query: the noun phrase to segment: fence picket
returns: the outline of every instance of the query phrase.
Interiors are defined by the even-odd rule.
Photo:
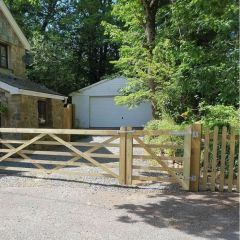
[[[215,187],[216,173],[216,168],[217,158],[217,154],[218,138],[218,129],[219,131],[218,127],[215,127],[214,130],[213,148],[213,155],[212,166],[211,183],[211,191],[215,191]]]
[[[230,153],[229,164],[229,168],[228,185],[228,192],[232,192],[233,180],[233,169],[234,163],[235,147],[235,129],[233,129],[231,130],[230,143]]]
[[[238,160],[238,168],[237,183],[237,191],[240,192],[240,181],[239,177],[240,173],[240,143],[239,145]]]
[[[203,185],[202,189],[205,191],[207,188],[208,172],[209,156],[209,140],[210,138],[209,133],[209,129],[206,129],[205,132],[204,150],[204,154],[203,171]]]
[[[224,189],[225,170],[225,165],[226,151],[226,147],[227,131],[227,127],[223,127],[222,132],[222,137],[221,154],[221,161],[220,178],[220,183],[219,190],[222,192]]]

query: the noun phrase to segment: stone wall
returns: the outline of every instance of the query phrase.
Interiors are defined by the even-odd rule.
[[[0,100],[3,105],[7,107],[7,112],[2,113],[1,116],[1,127],[21,127],[21,96],[19,95],[11,95],[8,93],[1,90],[0,91]]]
[[[22,44],[5,17],[1,11],[0,9],[0,42],[8,45],[9,59],[9,68],[12,72],[15,75],[21,77],[25,77],[25,64],[24,64],[22,59],[25,54],[25,50]],[[2,72],[6,70],[0,68],[0,72]]]
[[[61,100],[48,99],[30,96],[22,95],[11,95],[4,91],[0,90],[0,100],[3,104],[7,106],[8,109],[6,113],[0,114],[2,115],[1,120],[1,127],[24,128],[39,128],[38,121],[38,101],[43,100],[47,101],[47,105],[48,123],[44,128],[63,128],[63,113],[64,105]]]

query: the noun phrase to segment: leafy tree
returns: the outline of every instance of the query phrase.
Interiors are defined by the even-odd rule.
[[[237,16],[238,6],[235,0],[212,1],[198,0],[154,1],[147,1],[134,0],[130,2],[125,0],[118,0],[113,10],[113,14],[124,23],[124,27],[109,24],[105,24],[107,32],[111,34],[112,40],[121,43],[120,58],[115,64],[123,74],[129,77],[129,85],[122,91],[125,96],[116,98],[117,103],[133,106],[149,99],[153,106],[153,114],[155,118],[161,117],[163,112],[167,112],[178,121],[182,121],[181,113],[190,108],[198,118],[199,104],[203,101],[207,104],[217,104],[217,103],[237,106],[238,92],[237,84],[238,26]],[[148,10],[150,5],[152,9]]]
[[[198,0],[182,0],[174,2],[169,9],[171,13],[165,29],[162,36],[169,39],[174,47],[174,55],[177,68],[178,76],[169,86],[166,90],[167,94],[163,104],[170,112],[172,116],[181,120],[177,114],[190,109],[194,112],[197,117],[201,117],[199,110],[200,103],[202,102],[206,105],[212,105],[221,104],[237,106],[238,102],[238,63],[238,38],[239,34],[238,27],[238,6],[236,1],[232,0],[215,1],[215,0],[208,1]],[[170,94],[175,88],[174,94]],[[164,12],[167,14],[167,8]]]
[[[106,21],[113,22],[113,19],[111,15],[112,0],[81,0],[75,4],[76,9],[75,14],[77,15],[76,20],[75,27],[72,33],[74,56],[76,60],[75,71],[81,82],[80,84],[82,87],[96,82],[101,80],[101,77],[114,73],[113,64],[110,62],[118,58],[118,45],[110,41],[109,36],[105,35],[103,26],[101,25],[102,21]]]
[[[146,0],[141,0],[143,1],[136,0],[129,2],[126,0],[119,0],[115,6],[114,5],[113,13],[118,19],[124,23],[124,26],[121,28],[115,25],[105,24],[107,32],[109,33],[114,41],[121,43],[120,53],[120,57],[119,61],[115,62],[117,67],[119,68],[123,75],[127,76],[130,81],[128,87],[122,90],[123,95],[125,96],[117,98],[117,103],[122,104],[128,104],[129,106],[133,106],[146,100],[150,100],[152,104],[153,112],[155,119],[159,114],[157,95],[158,89],[162,87],[162,78],[157,73],[159,70],[159,62],[156,61],[155,56],[156,56],[155,51],[157,44],[156,38],[157,36],[157,28],[156,21],[157,11],[169,3],[169,1],[161,0],[163,1],[157,0],[152,1]]]
[[[73,51],[69,42],[69,38],[63,38],[57,35],[48,35],[48,41],[46,41],[44,37],[38,33],[35,33],[32,40],[33,42],[33,46],[31,50],[31,54],[33,59],[31,66],[28,70],[28,74],[30,78],[34,81],[45,85],[54,90],[66,95],[78,88],[78,84],[75,77],[75,73],[73,69],[74,61]]]
[[[111,61],[118,58],[118,46],[110,41],[108,36],[104,35],[104,30],[101,24],[102,20],[113,21],[111,13],[112,0],[83,0],[79,1],[59,0],[5,0],[11,11],[31,42],[32,48],[31,53],[33,60],[32,65],[28,67],[28,76],[34,81],[45,84],[48,87],[66,95],[72,91],[99,81],[105,75],[111,75],[114,71]]]
[[[72,13],[71,5],[68,0],[5,0],[11,12],[14,16],[17,21],[22,28],[28,38],[31,38],[36,31],[46,36],[46,32],[53,31],[57,32],[60,31],[62,21],[64,22],[68,15]]]

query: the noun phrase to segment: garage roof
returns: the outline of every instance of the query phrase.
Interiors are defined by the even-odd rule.
[[[106,94],[103,93],[105,92],[109,93],[107,95],[115,95],[119,95],[119,89],[124,88],[122,87],[126,86],[127,80],[128,79],[122,76],[118,76],[120,77],[115,77],[111,79],[105,79],[103,80],[88,86],[71,93],[70,96],[81,94],[79,95],[84,94],[86,93],[91,94],[89,93],[97,90],[99,95],[106,95]]]

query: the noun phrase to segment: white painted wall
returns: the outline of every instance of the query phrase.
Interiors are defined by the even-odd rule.
[[[126,78],[121,77],[110,80],[104,80],[88,87],[80,90],[71,94],[72,98],[72,102],[75,106],[75,126],[78,128],[101,127],[117,127],[124,126],[141,127],[145,124],[152,119],[152,112],[150,103],[144,103],[137,107],[129,110],[126,106],[119,106],[114,103],[114,97],[120,95],[119,89],[125,86],[127,82]]]

